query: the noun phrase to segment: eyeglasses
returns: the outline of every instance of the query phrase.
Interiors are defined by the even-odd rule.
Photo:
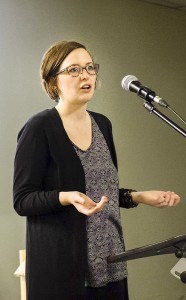
[[[99,68],[99,64],[96,64],[92,63],[90,64],[89,64],[84,67],[77,65],[73,65],[69,66],[66,68],[57,72],[55,75],[58,75],[62,73],[67,72],[70,76],[75,77],[79,76],[81,73],[82,75],[82,73],[84,69],[86,70],[88,74],[92,75],[96,75],[98,72]]]

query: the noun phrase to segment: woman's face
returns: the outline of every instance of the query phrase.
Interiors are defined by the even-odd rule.
[[[96,75],[92,75],[88,74],[84,68],[81,73],[77,77],[73,77],[66,71],[58,75],[57,76],[57,84],[60,98],[65,102],[73,104],[84,104],[88,102],[92,97],[95,89]],[[60,71],[70,66],[74,65],[78,65],[84,67],[92,63],[92,59],[90,55],[84,48],[79,48],[72,51],[65,59],[60,66]]]

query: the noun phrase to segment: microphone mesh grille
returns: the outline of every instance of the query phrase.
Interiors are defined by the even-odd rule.
[[[123,89],[126,89],[124,90],[129,91],[130,83],[133,81],[138,81],[138,79],[133,75],[128,75],[126,76],[125,76],[122,80],[121,84]]]

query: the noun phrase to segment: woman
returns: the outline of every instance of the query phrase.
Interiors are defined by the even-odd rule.
[[[171,206],[177,205],[181,199],[174,192],[154,191],[137,192],[129,189],[118,189],[117,160],[112,135],[111,122],[103,115],[87,111],[87,105],[94,93],[96,86],[99,65],[94,62],[91,55],[84,45],[76,42],[68,42],[62,41],[51,47],[44,55],[41,66],[41,76],[44,89],[50,97],[58,103],[54,108],[41,112],[30,119],[19,133],[17,150],[15,158],[14,185],[14,207],[18,214],[27,217],[27,249],[26,268],[27,300],[110,299],[124,300],[128,299],[127,286],[127,271],[125,263],[107,264],[107,256],[124,251],[124,245],[120,220],[119,207],[130,208],[142,203],[158,207]]]

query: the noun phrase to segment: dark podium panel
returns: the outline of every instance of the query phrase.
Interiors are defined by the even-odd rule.
[[[186,234],[175,237],[159,242],[150,245],[144,246],[126,251],[112,256],[109,256],[107,260],[110,263],[125,261],[142,258],[154,256],[159,255],[170,254],[174,253],[175,254],[177,258],[186,258]],[[185,271],[180,274],[180,279],[181,277],[182,282],[186,283],[186,268]]]

